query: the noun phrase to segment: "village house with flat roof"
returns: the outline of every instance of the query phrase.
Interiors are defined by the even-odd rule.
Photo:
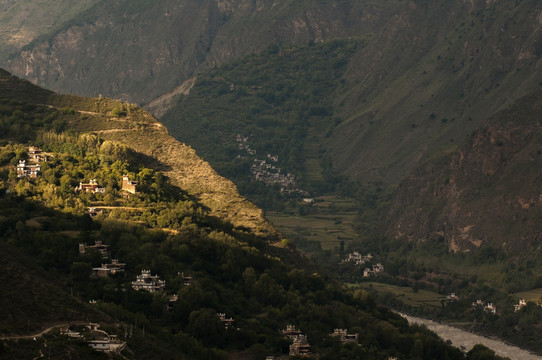
[[[190,286],[192,282],[193,278],[191,276],[187,275],[183,272],[179,273],[178,273],[182,279],[183,281],[183,286]]]
[[[340,340],[343,344],[348,343],[358,343],[359,334],[357,333],[349,334],[346,329],[334,329],[334,332],[329,335],[332,337],[336,337],[340,339]]]
[[[150,270],[142,270],[140,275],[138,275],[135,281],[132,281],[132,286],[134,290],[142,290],[150,292],[162,291],[165,287],[165,281],[160,279],[158,275],[151,275]]]
[[[459,297],[454,293],[450,293],[446,298],[447,300],[451,302],[454,301],[458,301],[459,299]]]
[[[307,357],[311,355],[310,350],[310,344],[309,344],[306,336],[304,335],[300,335],[293,339],[293,343],[289,346],[289,355],[291,356],[295,356],[299,355],[300,356]]]
[[[17,166],[17,177],[20,178],[29,178],[36,179],[41,169],[40,165],[38,164],[27,164],[25,160],[20,160]]]
[[[106,277],[120,273],[124,273],[124,271],[126,264],[124,263],[119,263],[118,259],[113,259],[112,258],[111,263],[107,264],[102,263],[101,267],[93,268],[93,274],[91,274],[95,277]]]
[[[102,254],[102,258],[106,259],[110,257],[109,245],[103,244],[101,240],[96,240],[94,245],[88,245],[85,243],[79,243],[79,254],[81,255],[85,255],[88,251],[93,249],[98,251]]]
[[[74,188],[76,193],[80,192],[91,193],[105,193],[105,188],[100,188],[98,184],[96,179],[92,179],[87,183],[80,182],[78,187]]]
[[[44,152],[39,148],[34,146],[30,146],[28,149],[28,160],[32,162],[37,163],[46,162],[51,155],[48,154]]]
[[[226,330],[233,326],[233,323],[236,321],[232,318],[226,318],[226,317],[225,313],[217,313],[217,315],[222,323],[224,324]]]
[[[301,356],[310,356],[310,344],[309,344],[306,336],[299,330],[293,325],[289,324],[282,332],[284,337],[288,339],[292,340],[292,344],[290,344],[289,349],[289,355],[292,356],[300,355]]]
[[[383,272],[384,271],[384,267],[382,264],[378,263],[377,264],[372,266],[372,268],[365,268],[364,270],[363,277],[366,278],[373,276],[375,276],[379,273]]]
[[[282,330],[283,336],[286,338],[293,339],[303,333],[295,327],[295,325],[288,324],[284,330]]]
[[[126,342],[119,340],[117,335],[111,335],[104,331],[99,329],[100,325],[96,323],[88,323],[82,326],[77,326],[72,329],[72,326],[65,326],[60,329],[60,334],[76,339],[82,339],[86,342],[88,346],[95,350],[107,353],[120,353],[126,346]]]
[[[491,314],[496,314],[497,310],[496,306],[492,303],[487,303],[486,307],[485,305],[484,307],[484,311]]]
[[[518,312],[519,311],[524,307],[527,305],[526,300],[522,299],[520,299],[518,303],[514,305],[514,312]]]

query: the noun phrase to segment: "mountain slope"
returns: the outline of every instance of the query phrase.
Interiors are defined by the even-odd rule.
[[[492,247],[510,254],[526,255],[540,252],[540,239],[542,228],[539,220],[542,213],[542,180],[540,170],[542,166],[542,124],[539,119],[542,108],[542,91],[539,90],[521,98],[508,108],[499,112],[489,120],[486,126],[472,133],[466,142],[449,155],[429,161],[410,174],[400,185],[393,199],[385,221],[389,237],[418,242],[433,240],[443,241],[451,251],[470,251],[482,247]]]
[[[7,258],[0,267],[16,286],[3,288],[3,297],[13,303],[5,307],[0,327],[4,333],[19,335],[24,319],[11,326],[11,309],[26,305],[20,316],[26,317],[36,311],[42,311],[32,324],[34,328],[49,328],[45,322],[57,319],[61,322],[80,317],[81,324],[95,321],[127,344],[121,355],[112,354],[111,358],[150,359],[223,359],[232,358],[259,359],[270,354],[281,356],[289,351],[290,341],[281,330],[294,323],[309,339],[314,358],[334,359],[339,352],[344,359],[403,357],[464,359],[464,355],[424,328],[408,326],[405,319],[375,304],[365,291],[353,292],[314,270],[286,241],[277,247],[254,234],[216,219],[207,208],[173,183],[178,180],[171,177],[171,184],[160,172],[146,167],[150,165],[174,175],[165,157],[160,161],[120,143],[101,138],[110,134],[123,134],[118,138],[139,149],[153,138],[164,139],[164,132],[149,114],[135,106],[106,99],[93,99],[51,94],[1,72],[0,95],[1,146],[0,151],[0,247]],[[52,330],[34,340],[11,335],[0,342],[0,358],[44,357],[49,351],[53,358],[66,359],[75,358],[92,359],[110,356],[92,351],[86,343]],[[47,154],[36,177],[17,176],[16,164],[30,156],[27,144],[39,145]],[[148,272],[164,280],[153,293],[135,289],[134,278]],[[359,345],[343,344],[330,333],[338,327],[358,334]],[[122,262],[124,271],[104,276],[98,274],[112,258]],[[124,174],[139,181],[136,194],[123,192]],[[93,178],[104,190],[86,192],[80,184]],[[199,164],[192,151],[182,153],[171,150],[168,156],[187,155],[183,163]],[[104,316],[94,317],[92,311],[78,310],[80,300],[92,302],[88,305]],[[72,287],[78,300],[66,294],[60,287]],[[89,206],[101,211],[93,219],[88,213]],[[204,183],[205,191],[211,192],[213,183]],[[49,291],[41,305],[39,293]]]
[[[343,107],[337,112],[344,121],[335,128],[327,144],[335,170],[351,178],[395,184],[412,169],[432,156],[449,152],[472,131],[482,126],[488,117],[520,96],[538,88],[541,80],[542,6],[538,1],[525,0],[517,2],[452,1],[444,2],[411,1],[402,11],[390,18],[383,30],[349,62],[345,87],[350,90],[335,101]]]
[[[105,94],[146,104],[165,93],[186,91],[191,85],[183,83],[195,73],[265,49],[272,43],[303,43],[356,36],[370,38],[368,44],[349,60],[341,93],[334,95],[333,116],[341,120],[324,144],[335,172],[356,181],[381,181],[395,186],[409,171],[436,153],[446,153],[454,149],[457,142],[482,125],[487,118],[505,104],[536,88],[542,79],[540,71],[542,7],[536,0],[512,2],[460,1],[430,3],[423,1],[373,3],[369,1],[302,2],[286,1],[209,1],[181,4],[165,1],[134,6],[129,2],[99,3],[44,40],[35,41],[19,54],[5,63],[15,73],[59,91],[90,95]],[[152,102],[153,111],[161,114],[168,101]]]
[[[331,3],[315,1],[264,1],[250,2],[239,0],[208,0],[195,2],[166,0],[148,3],[123,0],[112,3],[107,1],[100,2],[45,38],[36,40],[11,59],[4,58],[0,64],[15,74],[57,91],[92,96],[102,95],[143,103],[171,91],[193,75],[196,71],[214,66],[266,48],[270,43],[291,42],[302,42],[370,33],[383,22],[398,7],[393,1],[383,5],[370,2],[335,1]]]

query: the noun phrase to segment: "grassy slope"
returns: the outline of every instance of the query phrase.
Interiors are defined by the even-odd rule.
[[[126,122],[116,121],[106,117],[106,121],[99,115],[87,114],[87,119],[76,118],[70,123],[70,127],[77,131],[92,131],[107,140],[116,140],[153,159],[149,165],[164,173],[173,183],[197,198],[202,204],[211,210],[211,214],[231,221],[235,226],[249,228],[258,235],[274,238],[277,236],[276,230],[264,219],[262,211],[238,194],[234,184],[218,175],[207,163],[197,156],[194,150],[176,140],[167,134],[167,130],[148,113],[142,111],[132,119],[127,117]],[[74,103],[71,97],[56,98],[54,102],[62,107],[66,106],[79,110],[88,111],[93,109],[80,104]],[[93,122],[94,116],[98,117],[99,126]],[[92,104],[96,100],[89,100]]]

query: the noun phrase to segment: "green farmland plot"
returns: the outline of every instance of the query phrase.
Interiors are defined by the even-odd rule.
[[[323,196],[314,199],[315,203],[308,205],[309,209],[304,214],[292,215],[284,214],[276,212],[268,212],[266,216],[278,229],[286,235],[293,234],[300,236],[309,240],[318,241],[323,249],[332,249],[339,246],[341,241],[347,243],[356,237],[355,227],[357,212],[354,210],[355,204],[352,200],[340,198],[333,196]]]
[[[399,299],[404,303],[414,308],[426,307],[441,308],[441,300],[443,296],[433,291],[425,290],[421,289],[417,291],[409,287],[404,287],[374,282],[364,282],[354,286],[358,286],[366,290],[375,291],[382,295],[387,293]]]

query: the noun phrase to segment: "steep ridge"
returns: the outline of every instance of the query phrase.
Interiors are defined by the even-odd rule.
[[[542,182],[540,169],[542,165],[542,125],[539,118],[542,108],[542,91],[538,90],[518,100],[508,108],[499,112],[489,120],[486,126],[474,132],[451,154],[429,161],[414,171],[400,184],[385,218],[385,227],[390,237],[416,242],[435,241],[444,242],[451,251],[468,252],[481,247],[492,247],[511,255],[518,254],[540,253],[540,239],[542,228],[539,220],[542,213]]]
[[[38,88],[26,81],[11,76],[8,72],[0,70],[0,84],[14,98],[28,98],[28,94],[32,92],[33,98],[29,100],[37,104],[50,104],[58,109],[65,108],[72,109],[85,116],[75,117],[70,121],[70,128],[75,131],[95,132],[105,139],[115,140],[154,159],[149,165],[158,169],[171,179],[172,183],[187,191],[209,208],[212,215],[231,221],[236,226],[252,230],[255,234],[277,240],[278,234],[270,223],[266,221],[261,210],[240,195],[232,182],[221,177],[207,163],[197,156],[194,150],[180,143],[167,134],[167,130],[152,115],[137,107],[132,108],[130,115],[120,119],[110,114],[115,107],[123,106],[120,102],[105,98],[93,99],[56,95],[49,91]]]

